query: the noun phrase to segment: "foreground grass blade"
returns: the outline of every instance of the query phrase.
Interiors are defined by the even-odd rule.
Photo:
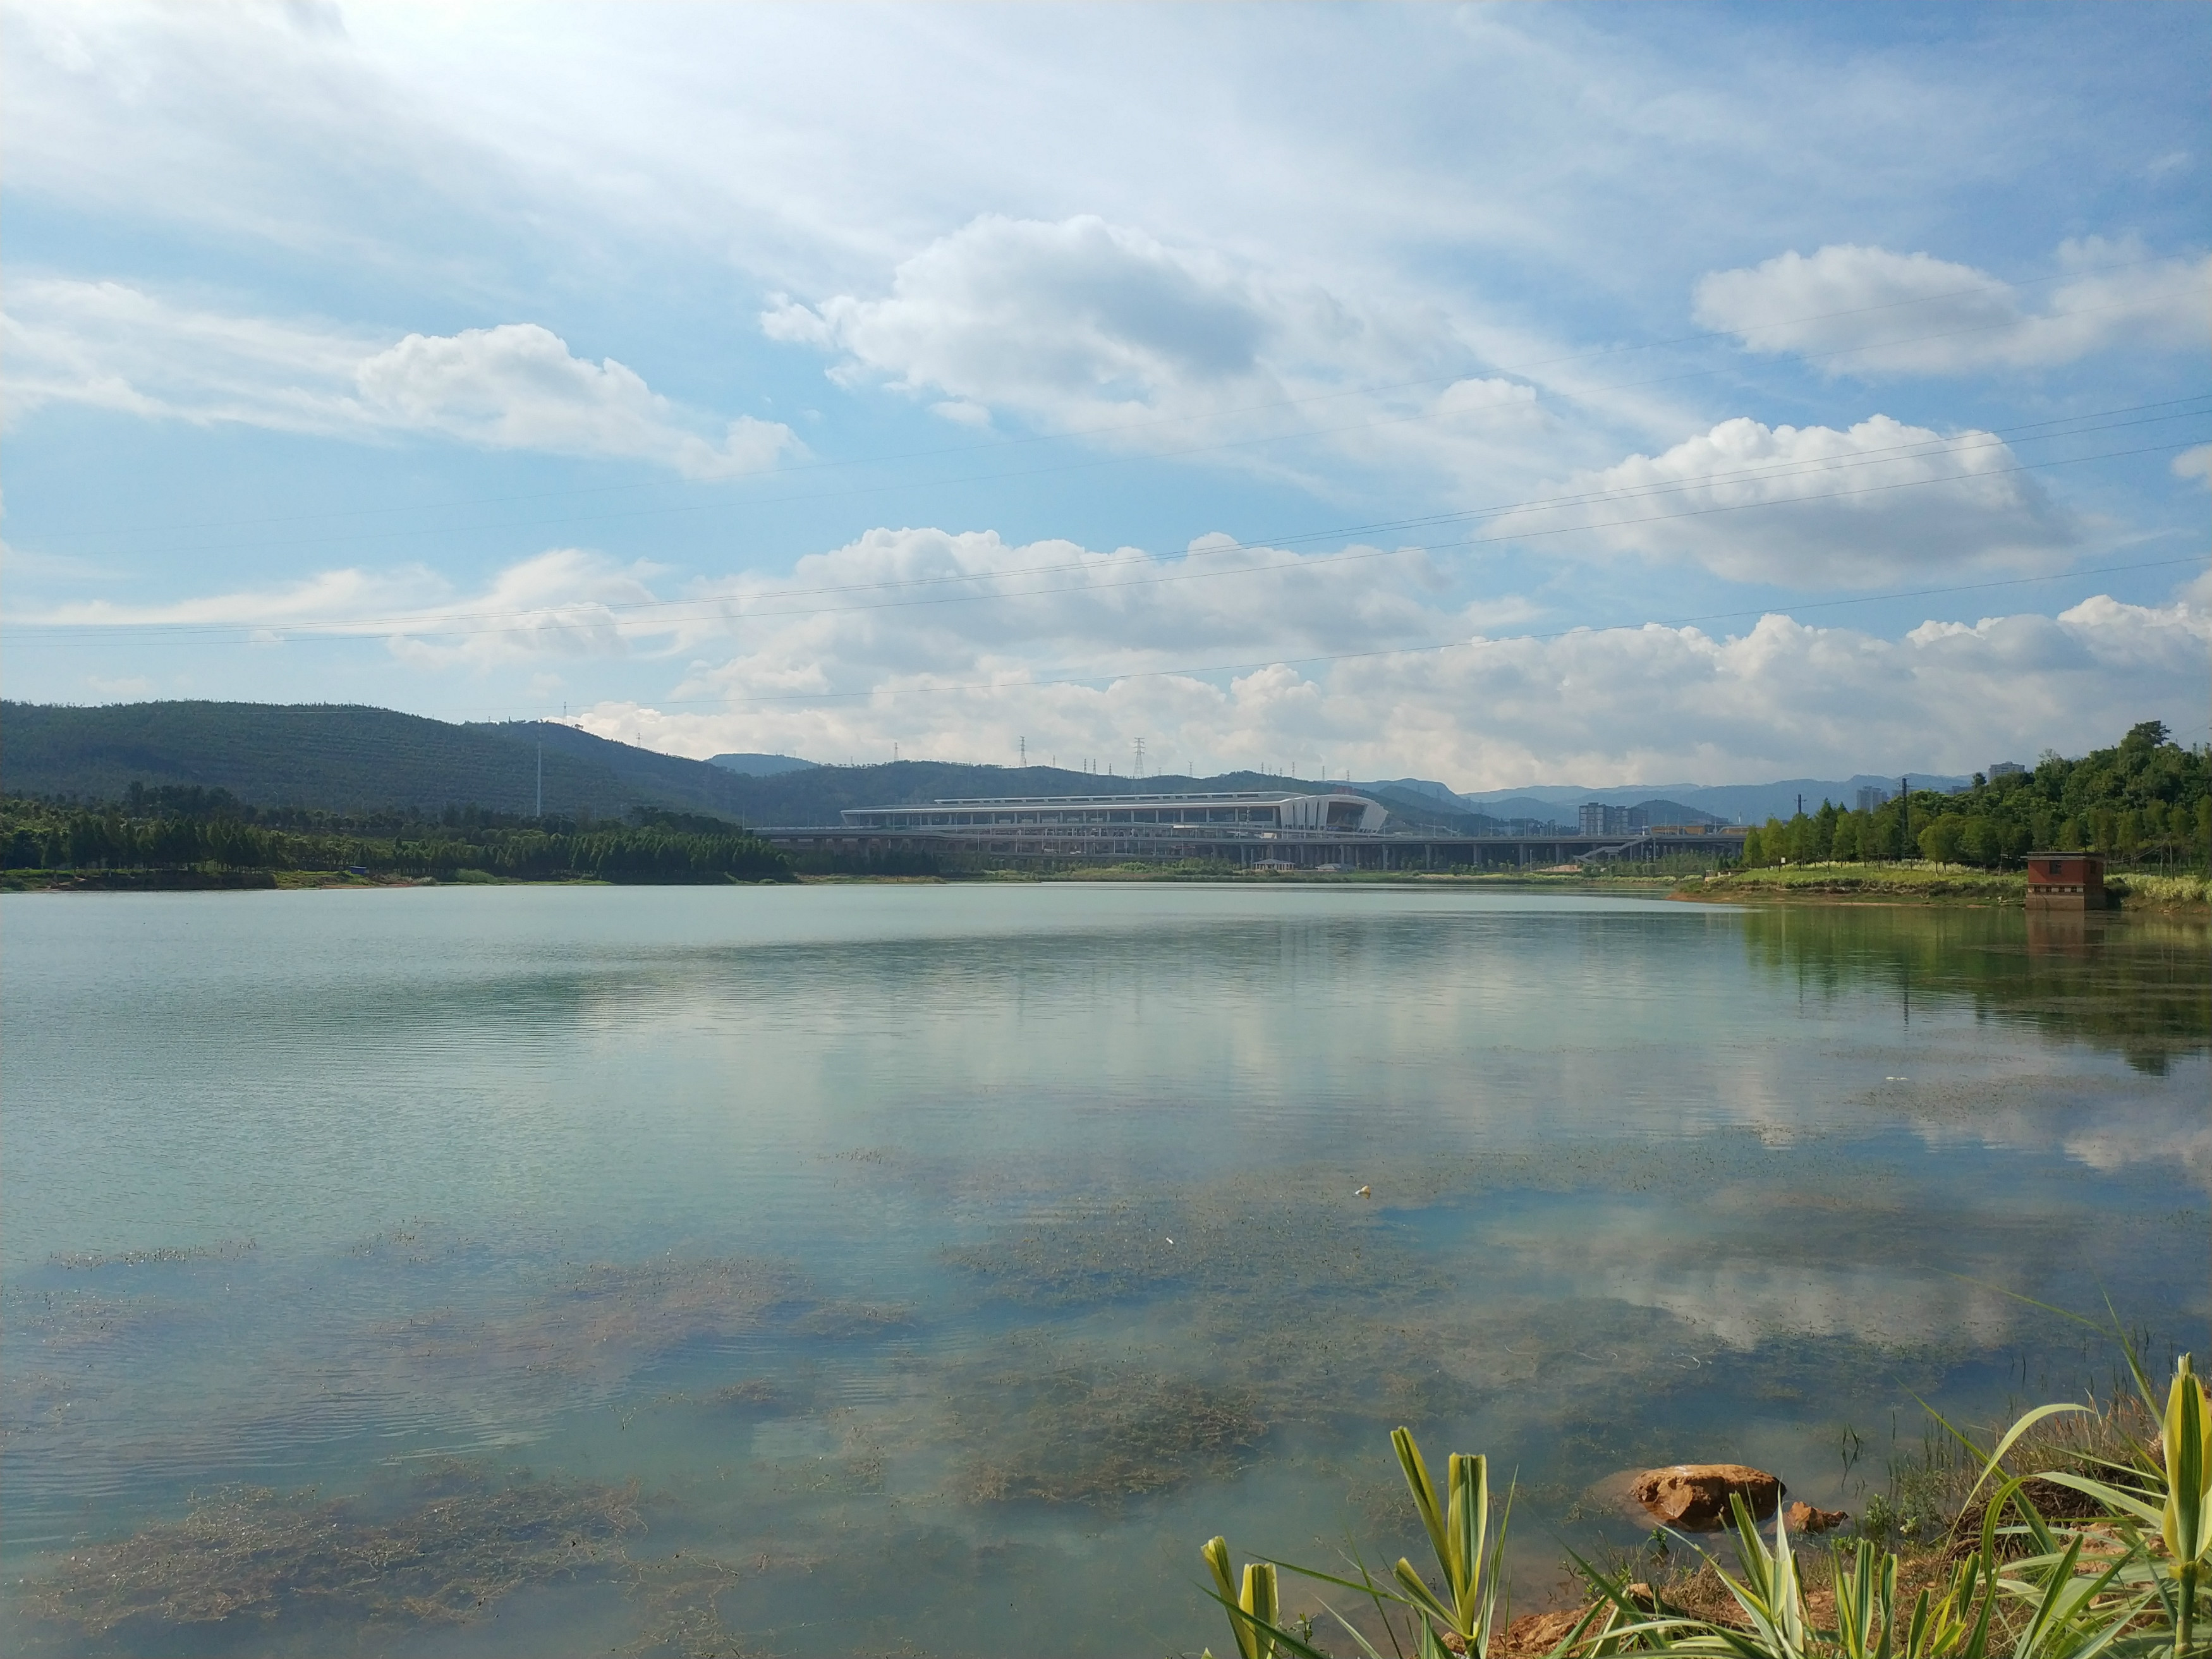
[[[2182,1355],[2170,1390],[2164,1422],[2166,1494],[2159,1527],[2178,1585],[2175,1650],[2178,1656],[2191,1650],[2197,1596],[2212,1557],[2212,1410],[2209,1410],[2205,1389],[2194,1375],[2189,1356]]]
[[[1276,1567],[1272,1562],[1251,1562],[1243,1569],[1241,1595],[1234,1587],[1230,1552],[1224,1537],[1217,1536],[1202,1547],[1201,1553],[1215,1581],[1215,1597],[1226,1609],[1242,1659],[1270,1659],[1275,1644],[1279,1604],[1279,1582]]]
[[[1443,1512],[1425,1462],[1410,1430],[1402,1426],[1392,1431],[1392,1443],[1425,1529],[1428,1534],[1441,1571],[1449,1574],[1450,1547]]]
[[[2096,1409],[2067,1401],[2024,1413],[1987,1452],[1931,1411],[1942,1427],[1974,1452],[1979,1468],[1966,1502],[1996,1483],[1979,1515],[1978,1546],[1952,1569],[1946,1585],[1920,1587],[1899,1624],[1899,1556],[1865,1540],[1832,1554],[1835,1627],[1816,1629],[1808,1619],[1803,1566],[1784,1511],[1773,1516],[1771,1546],[1741,1493],[1729,1496],[1736,1571],[1684,1537],[1736,1606],[1725,1622],[1689,1615],[1567,1553],[1595,1597],[1543,1659],[1625,1659],[1646,1653],[1691,1659],[2212,1659],[2196,1632],[2212,1626],[2212,1401],[2183,1355],[2165,1404],[2162,1456],[2122,1467],[2079,1449],[2054,1454],[2081,1467],[2137,1469],[2145,1485],[2129,1491],[2058,1468],[2008,1473],[2002,1463],[2035,1425],[2061,1414]],[[1280,1627],[1276,1567],[1369,1596],[1399,1659],[1405,1659],[1390,1603],[1413,1618],[1420,1659],[1491,1659],[1494,1620],[1504,1618],[1504,1546],[1514,1494],[1492,1525],[1485,1457],[1453,1455],[1442,1501],[1410,1431],[1400,1428],[1391,1440],[1443,1577],[1443,1591],[1401,1558],[1386,1587],[1361,1566],[1359,1582],[1287,1563],[1254,1564],[1237,1594],[1224,1541],[1206,1545],[1206,1558],[1244,1659],[1322,1659],[1304,1620],[1297,1634]],[[2044,1515],[2030,1492],[2046,1481],[2096,1498],[2105,1516],[2085,1521]],[[1323,1601],[1366,1659],[1382,1659],[1374,1644]],[[1999,1536],[2025,1547],[2000,1561]]]

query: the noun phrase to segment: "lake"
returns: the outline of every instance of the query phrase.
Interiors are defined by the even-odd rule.
[[[1326,1565],[1414,1547],[1387,1434],[1410,1423],[1431,1455],[1482,1449],[1517,1481],[1516,1599],[1540,1605],[1564,1552],[1642,1535],[1589,1492],[1619,1470],[1706,1457],[1759,1464],[1812,1502],[1857,1511],[1922,1442],[1922,1398],[1974,1422],[2111,1380],[2112,1345],[2021,1297],[2130,1323],[2155,1358],[2207,1344],[2212,963],[2202,921],[1860,906],[1761,910],[1431,887],[921,885],[723,889],[483,888],[0,898],[0,1091],[4,1091],[4,1609],[8,1652],[535,1654],[550,1651],[1167,1655],[1227,1640],[1196,1553],[1205,1538]]]

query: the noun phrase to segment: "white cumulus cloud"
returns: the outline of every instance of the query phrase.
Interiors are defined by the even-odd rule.
[[[1653,456],[1634,454],[1612,466],[1573,475],[1553,506],[1499,519],[1492,534],[1538,536],[1570,531],[1569,544],[1698,564],[1729,579],[1832,588],[1868,587],[1959,568],[2053,568],[2082,538],[2076,518],[2051,498],[2002,441],[1978,430],[1948,435],[1877,415],[1848,428],[1769,426],[1748,418],[1731,419]]]
[[[2100,596],[2060,613],[1934,622],[1897,640],[1771,615],[1737,636],[1665,626],[1474,640],[1449,649],[1302,665],[1291,661],[1230,674],[1121,673],[1080,684],[1040,684],[1066,666],[1006,647],[962,672],[815,671],[777,637],[690,676],[665,704],[629,699],[587,710],[586,726],[700,757],[729,749],[793,753],[819,759],[921,757],[1009,763],[1022,737],[1032,755],[1126,766],[1139,736],[1158,770],[1294,765],[1304,774],[1434,776],[1461,788],[1504,787],[1572,776],[1594,785],[1669,781],[1742,781],[1791,774],[1845,776],[1864,770],[1972,771],[1998,754],[2101,747],[2142,718],[2177,719],[2199,703],[2212,616],[2185,602],[2143,607]]]
[[[413,334],[356,366],[355,378],[365,403],[404,426],[447,433],[484,447],[636,459],[669,465],[691,477],[766,468],[795,441],[787,427],[744,417],[730,423],[719,442],[686,429],[672,405],[629,368],[611,358],[597,364],[573,356],[561,337],[538,325],[510,324],[442,337]]]
[[[2212,617],[2196,596],[2147,606],[2097,596],[2057,614],[1932,620],[1899,640],[1770,614],[1736,635],[1666,625],[1517,635],[1430,590],[1426,557],[1409,551],[1359,563],[1251,550],[1233,556],[1267,574],[1169,585],[1182,562],[930,531],[882,531],[774,580],[727,589],[732,617],[683,642],[692,665],[663,705],[629,699],[586,714],[586,723],[690,755],[749,749],[832,759],[916,756],[1003,762],[1025,737],[1031,754],[1123,764],[1139,736],[1162,769],[1273,764],[1366,776],[1420,774],[1472,789],[1576,777],[1594,784],[1901,770],[1972,771],[1996,754],[2101,746],[2142,718],[2179,719],[2200,702]],[[1081,571],[994,586],[1067,585],[1067,591],[983,605],[851,608],[927,593],[939,578],[1073,563]],[[1397,651],[1424,638],[1463,642],[1442,650]],[[1279,596],[1292,631],[1270,634]]]
[[[1695,314],[1701,325],[1736,335],[1751,351],[1814,357],[1832,374],[1934,376],[1993,368],[2027,368],[2059,365],[2119,344],[2201,346],[2207,338],[2206,305],[2212,260],[2151,260],[2137,245],[2091,240],[2062,245],[2058,261],[2065,279],[2045,287],[2039,301],[1984,270],[1931,256],[1850,244],[1825,246],[1810,256],[1788,251],[1754,267],[1709,273],[1695,287]]]
[[[441,337],[410,334],[395,343],[333,325],[238,315],[155,295],[125,283],[36,276],[10,283],[3,327],[9,363],[6,409],[13,422],[53,402],[88,404],[151,418],[234,424],[353,438],[400,432],[433,432],[485,447],[641,460],[696,477],[763,471],[800,446],[787,428],[742,416],[719,429],[655,392],[635,371],[611,358],[597,363],[574,356],[560,337],[537,324],[509,324]]]
[[[988,216],[933,243],[897,267],[888,297],[834,296],[811,308],[787,301],[763,315],[770,337],[806,342],[848,353],[852,370],[890,374],[901,386],[1055,416],[1151,408],[1205,388],[1273,389],[1264,356],[1281,343],[1275,300],[1216,257],[1170,250],[1148,236],[1087,216],[1051,224]]]
[[[1163,558],[1132,547],[1098,552],[1064,540],[1012,544],[991,532],[873,529],[838,550],[799,560],[788,574],[754,575],[701,587],[722,610],[717,622],[744,645],[742,654],[698,677],[696,688],[731,696],[1030,675],[1038,664],[1110,656],[1124,667],[1301,650],[1322,653],[1434,639],[1439,613],[1430,595],[1440,575],[1420,549],[1352,548],[1322,556],[1243,545],[1225,537],[1202,537],[1180,558]]]
[[[378,640],[414,669],[536,672],[620,658],[626,679],[658,670],[667,695],[590,706],[586,726],[686,755],[757,750],[823,759],[910,757],[1007,762],[1024,738],[1031,756],[1121,768],[1141,738],[1157,770],[1293,767],[1304,775],[1431,776],[1469,790],[1573,778],[1595,785],[1978,769],[1993,756],[2099,747],[2146,718],[2186,729],[2200,704],[2212,619],[2200,582],[2160,605],[2094,596],[2057,613],[1932,618],[1898,639],[1770,613],[1736,634],[1674,625],[1519,633],[1541,616],[1522,600],[1467,600],[1419,549],[1351,548],[1307,555],[1206,538],[1180,557],[925,528],[884,528],[769,574],[671,586],[666,571],[574,549],[552,549],[465,589],[424,568],[330,570],[304,580],[150,606],[101,599],[17,617],[25,628],[235,629],[282,643],[307,632]]]
[[[808,304],[781,297],[760,319],[769,337],[838,354],[831,377],[848,385],[879,380],[963,425],[1008,413],[1054,431],[1085,433],[1109,445],[1178,454],[1194,442],[1214,462],[1291,471],[1313,453],[1383,467],[1533,479],[1540,439],[1557,452],[1560,432],[1530,382],[1479,370],[1480,350],[1437,305],[1370,297],[1356,302],[1309,283],[1287,282],[1214,250],[1167,244],[1139,230],[1083,215],[1055,222],[986,216],[931,243],[897,266],[883,296],[835,295]],[[1259,440],[1306,440],[1314,450],[1250,447]]]

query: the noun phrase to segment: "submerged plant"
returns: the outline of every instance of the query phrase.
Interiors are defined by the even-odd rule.
[[[96,1638],[128,1622],[170,1630],[239,1618],[327,1617],[355,1624],[451,1625],[469,1622],[517,1589],[617,1571],[627,1563],[622,1540],[645,1528],[635,1487],[493,1474],[473,1464],[451,1463],[422,1478],[398,1506],[234,1486],[197,1496],[185,1516],[64,1555],[51,1571],[25,1582],[26,1604],[34,1614]]]

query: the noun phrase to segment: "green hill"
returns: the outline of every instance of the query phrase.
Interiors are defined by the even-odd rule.
[[[410,808],[434,814],[450,804],[527,813],[536,806],[536,748],[502,728],[469,727],[367,707],[173,702],[78,708],[0,702],[0,787],[11,795],[76,797],[88,801],[120,799],[131,784],[220,787],[249,805],[300,806],[343,813]],[[544,759],[544,806],[549,812],[613,817],[643,799],[610,767],[574,750],[549,746]]]
[[[0,789],[10,795],[118,801],[133,784],[222,788],[251,807],[301,807],[340,814],[410,811],[436,815],[450,805],[517,815],[535,811],[541,746],[544,812],[562,817],[619,818],[638,805],[705,813],[759,827],[835,823],[844,807],[912,804],[949,797],[1121,793],[1205,787],[1227,789],[1323,787],[1244,771],[1202,780],[1169,775],[1134,781],[1048,767],[1012,768],[918,762],[807,769],[759,777],[607,739],[546,721],[459,725],[367,707],[172,702],[83,708],[0,702]],[[1451,816],[1415,796],[1362,786],[1398,813],[1418,820]]]

